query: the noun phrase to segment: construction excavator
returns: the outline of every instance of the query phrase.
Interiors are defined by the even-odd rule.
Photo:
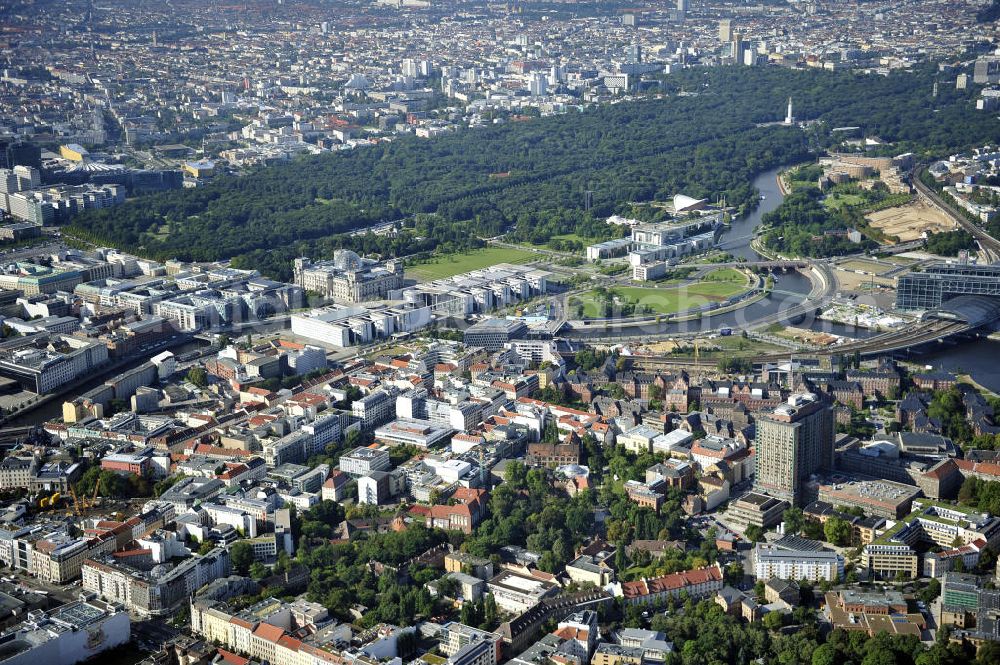
[[[46,510],[56,508],[61,498],[61,492],[56,492],[49,496],[44,496],[39,499],[38,504],[39,509]]]

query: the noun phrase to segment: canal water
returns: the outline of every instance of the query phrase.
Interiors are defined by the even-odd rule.
[[[763,197],[759,202],[757,207],[746,216],[733,220],[729,229],[721,240],[720,248],[737,257],[745,258],[750,261],[762,260],[761,256],[750,247],[750,243],[765,214],[777,208],[784,198],[777,185],[778,168],[764,172],[755,178],[753,185]]]

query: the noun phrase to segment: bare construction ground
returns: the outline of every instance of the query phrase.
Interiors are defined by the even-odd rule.
[[[860,274],[850,270],[845,270],[838,267],[836,276],[842,290],[847,291],[869,290],[872,285],[890,287],[895,285],[894,279],[890,278]]]
[[[953,222],[942,212],[920,201],[916,201],[905,205],[871,213],[866,216],[872,226],[881,230],[889,237],[896,236],[901,243],[918,239],[924,231],[938,232],[952,230],[954,226]]]

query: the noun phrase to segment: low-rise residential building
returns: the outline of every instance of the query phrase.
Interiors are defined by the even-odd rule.
[[[684,593],[693,598],[703,598],[712,596],[723,587],[722,569],[717,565],[680,572],[654,578],[620,583],[623,602],[630,605],[659,603],[669,597],[676,598]]]

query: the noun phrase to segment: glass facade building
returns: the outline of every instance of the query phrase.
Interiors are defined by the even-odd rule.
[[[937,308],[945,301],[957,296],[966,295],[1000,296],[1000,266],[981,266],[938,264],[926,267],[920,272],[910,272],[897,279],[897,296],[896,305],[899,309],[924,310]]]

